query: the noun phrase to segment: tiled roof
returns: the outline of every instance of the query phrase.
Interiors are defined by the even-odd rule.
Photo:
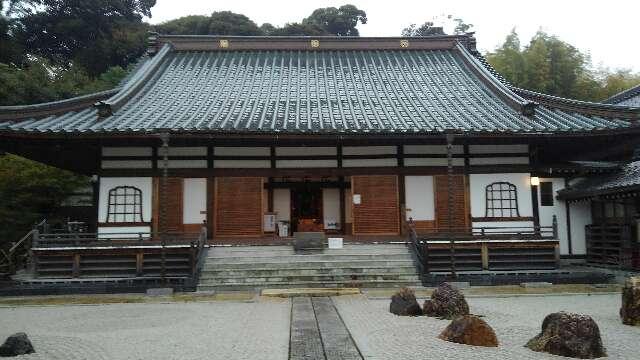
[[[459,43],[449,47],[436,46],[431,50],[426,42],[421,49],[371,49],[343,50],[339,47],[331,50],[250,49],[236,50],[190,50],[181,43],[164,45],[157,54],[146,62],[117,93],[94,97],[99,103],[95,106],[85,106],[66,111],[35,112],[32,107],[14,107],[10,116],[5,108],[0,108],[0,132],[107,132],[112,133],[168,130],[178,132],[327,133],[437,133],[446,131],[518,133],[553,132],[582,132],[594,130],[618,130],[637,126],[640,112],[608,105],[592,104],[598,111],[582,105],[565,107],[543,102],[537,105],[525,95],[514,92],[497,79],[467,48]]]
[[[632,191],[640,191],[640,161],[634,161],[621,167],[620,170],[610,174],[585,178],[568,188],[558,192],[559,198],[570,199],[576,199],[627,192]]]
[[[640,83],[638,85],[615,95],[604,101],[604,103],[621,105],[628,106],[636,107],[640,107]]]

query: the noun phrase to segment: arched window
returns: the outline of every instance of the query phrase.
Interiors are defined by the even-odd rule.
[[[118,186],[109,190],[108,197],[108,209],[106,222],[128,223],[143,222],[142,213],[142,191],[136,187],[130,186]]]
[[[517,198],[517,190],[516,186],[508,182],[495,182],[486,186],[486,210],[485,217],[519,217],[519,214]]]

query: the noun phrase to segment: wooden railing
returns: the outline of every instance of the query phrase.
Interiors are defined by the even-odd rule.
[[[481,226],[468,228],[460,228],[430,229],[426,232],[418,234],[411,218],[406,224],[408,237],[407,242],[416,260],[420,274],[424,280],[424,275],[432,271],[443,271],[457,269],[462,271],[485,270],[540,269],[550,269],[559,267],[558,226],[555,215],[551,226],[514,227]],[[449,250],[453,246],[454,250]]]
[[[36,238],[39,232],[48,229],[46,219],[43,219],[42,221],[34,225],[32,229],[19,240],[6,250],[0,249],[0,274],[12,275],[16,273],[17,270],[27,267],[31,258],[31,250],[34,238]]]
[[[35,233],[33,243],[35,274],[39,276],[59,277],[151,277],[163,279],[176,278],[190,278],[196,282],[206,258],[207,231],[204,226],[199,233],[154,233],[146,232],[124,233]]]

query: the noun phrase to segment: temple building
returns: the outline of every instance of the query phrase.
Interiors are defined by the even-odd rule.
[[[595,176],[638,180],[637,166],[623,171],[619,165],[631,161],[640,141],[640,109],[631,96],[619,94],[620,101],[602,104],[560,98],[513,87],[500,77],[478,53],[473,35],[438,36],[407,38],[185,36],[155,34],[150,40],[148,54],[119,88],[52,103],[0,108],[0,147],[5,151],[95,178],[97,234],[118,233],[196,232],[206,225],[210,243],[282,243],[298,232],[323,232],[343,237],[348,242],[396,241],[405,239],[409,222],[420,235],[437,238],[454,234],[485,239],[495,236],[523,243],[544,239],[554,242],[559,257],[586,258],[590,227],[597,217],[590,201],[576,201],[595,194],[587,184],[581,193],[573,184]],[[638,197],[624,202],[629,220],[638,216]]]

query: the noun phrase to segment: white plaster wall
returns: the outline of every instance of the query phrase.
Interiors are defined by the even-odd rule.
[[[397,150],[396,146],[344,146],[343,149],[343,155],[369,155],[390,154],[396,154]]]
[[[227,156],[270,156],[270,147],[214,147],[214,155]]]
[[[380,159],[343,159],[343,167],[361,167],[388,166],[392,167],[397,165],[397,159],[393,158],[384,158]]]
[[[529,217],[533,216],[531,196],[530,175],[527,173],[501,173],[499,174],[473,174],[469,175],[470,189],[470,197],[471,213],[472,217],[485,217],[486,213],[486,186],[495,182],[508,182],[513,184],[517,187],[518,208],[520,217]],[[484,223],[474,222],[472,226],[520,226],[519,224],[512,222],[499,221],[499,222]],[[527,222],[528,226],[532,226],[532,222]]]
[[[270,160],[214,160],[214,168],[270,168]]]
[[[478,154],[501,153],[528,153],[528,144],[517,144],[513,145],[469,145],[469,152],[472,154]]]
[[[446,145],[404,145],[404,154],[447,154],[447,150]],[[452,145],[452,154],[462,154],[464,151],[464,147],[461,145]]]
[[[575,255],[586,255],[586,243],[585,226],[592,223],[591,216],[591,208],[589,202],[580,202],[578,203],[573,203],[569,204],[570,208],[571,233],[573,253]]]
[[[101,168],[106,169],[148,169],[152,168],[152,160],[101,160]]]
[[[337,147],[276,147],[276,156],[302,156],[325,155],[337,155]]]
[[[561,254],[569,254],[566,212],[566,202],[559,200],[555,198],[558,191],[564,188],[564,178],[540,178],[540,182],[551,182],[553,187],[554,202],[552,206],[542,206],[540,186],[538,189],[538,197],[540,226],[551,226],[553,215],[556,215],[558,223],[558,239],[560,243],[560,250]]]
[[[323,221],[325,229],[341,229],[340,218],[340,189],[327,188],[322,190],[323,192]],[[331,222],[337,224],[336,226],[330,226]]]
[[[290,189],[273,189],[273,210],[277,213],[276,217],[277,221],[291,221],[290,211],[291,209],[291,200]]]
[[[276,160],[276,168],[300,168],[311,167],[320,168],[333,167],[337,167],[337,160],[327,160],[329,159],[322,160],[304,160],[301,159],[297,160]]]
[[[404,166],[448,166],[448,162],[447,158],[404,158]],[[452,161],[453,166],[464,166],[464,159],[460,158],[453,158]]]
[[[405,176],[405,187],[406,215],[407,221],[410,217],[416,220],[435,220],[435,214],[434,191],[433,176]]]
[[[471,157],[470,160],[470,165],[485,165],[508,164],[529,164],[529,157],[502,157],[480,158],[475,158]]]
[[[151,220],[152,204],[152,177],[125,177],[121,178],[109,177],[100,177],[99,192],[99,201],[98,222],[106,222],[108,207],[108,193],[110,189],[119,186],[132,186],[141,190],[142,194],[142,213],[144,222],[148,222]]]
[[[183,224],[201,224],[206,220],[207,200],[207,188],[206,179],[202,178],[184,178],[183,199]]]
[[[169,147],[169,156],[207,156],[207,147]],[[164,148],[158,148],[158,156],[164,156]]]
[[[105,156],[152,156],[152,147],[102,147],[102,155]]]
[[[168,168],[207,168],[207,160],[168,160]],[[162,168],[163,164],[163,160],[158,160],[158,168]]]

